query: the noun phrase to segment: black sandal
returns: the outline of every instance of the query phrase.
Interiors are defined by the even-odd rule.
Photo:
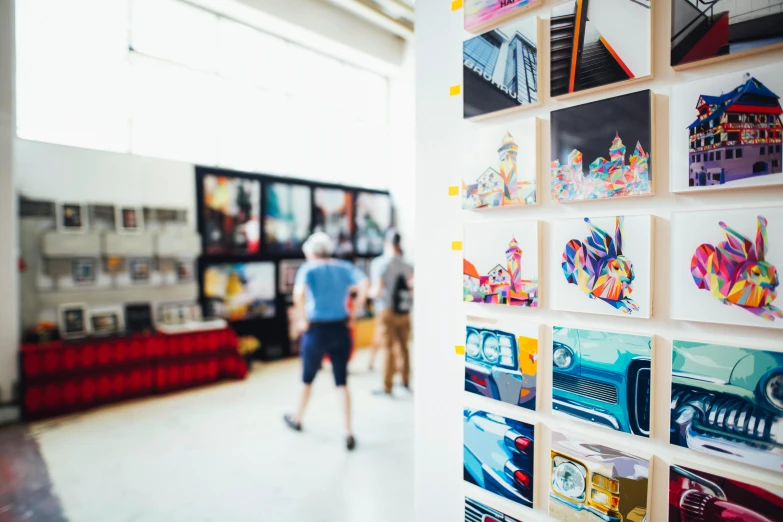
[[[355,450],[354,449],[356,445],[356,441],[355,438],[351,435],[349,435],[346,440],[346,446],[349,451]]]
[[[293,417],[289,414],[284,415],[284,421],[288,427],[295,431],[301,431],[302,429],[301,424],[296,422]]]

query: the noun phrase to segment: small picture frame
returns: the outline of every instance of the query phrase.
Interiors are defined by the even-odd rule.
[[[149,283],[152,269],[152,262],[151,258],[130,258],[128,261],[128,266],[131,282],[135,284],[140,284]]]
[[[163,303],[159,305],[159,311],[158,315],[160,323],[166,325],[180,325],[189,323],[200,318],[200,307],[191,303]],[[195,308],[198,308],[198,316],[194,316]]]
[[[66,339],[77,339],[86,337],[90,333],[86,303],[81,303],[61,304],[58,310],[58,322],[61,338]]]
[[[117,334],[124,330],[123,317],[122,309],[118,307],[112,308],[90,309],[89,314],[89,324],[92,336],[108,336]]]
[[[86,233],[88,229],[88,209],[86,205],[78,203],[61,203],[56,205],[56,227],[58,231],[69,233]]]
[[[144,228],[144,215],[142,207],[124,206],[120,205],[115,208],[115,224],[117,233],[124,234],[139,234],[143,232]]]
[[[93,258],[73,258],[71,261],[71,273],[74,284],[79,285],[88,285],[96,283],[97,273],[97,259]]]
[[[150,332],[154,330],[152,318],[152,311],[150,303],[130,303],[125,305],[125,325],[127,330],[132,333],[137,333]]]
[[[187,283],[193,281],[193,269],[192,271],[193,262],[190,260],[176,260],[175,264],[176,280],[179,283]]]

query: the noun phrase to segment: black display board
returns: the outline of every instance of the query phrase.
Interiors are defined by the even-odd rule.
[[[316,191],[320,189],[345,191],[352,203],[342,210],[350,221],[350,237],[341,237],[341,243],[352,247],[340,251],[340,256],[353,262],[359,259],[372,259],[379,252],[356,253],[357,233],[356,201],[360,193],[390,197],[388,191],[314,182],[306,180],[198,166],[195,170],[198,230],[202,238],[202,254],[198,261],[199,293],[205,316],[209,315],[214,301],[205,294],[205,274],[210,271],[210,278],[222,271],[210,267],[263,262],[273,262],[275,267],[273,280],[275,313],[274,317],[256,316],[238,320],[227,318],[239,336],[254,335],[262,344],[256,355],[260,360],[273,360],[298,354],[296,344],[290,341],[289,308],[291,304],[291,286],[281,283],[281,261],[304,259],[300,243],[314,230],[319,219],[323,222],[323,208],[316,207]],[[295,213],[305,208],[302,202],[303,195],[307,190],[309,201],[309,216],[305,218]],[[394,221],[393,206],[389,205],[388,223],[393,227]],[[267,208],[274,223],[267,223]],[[215,190],[218,177],[221,185],[219,189]],[[260,183],[260,191],[256,191],[256,183]],[[283,185],[292,187],[289,192]],[[209,197],[211,206],[204,200]]]

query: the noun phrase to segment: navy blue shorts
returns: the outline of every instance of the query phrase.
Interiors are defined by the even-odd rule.
[[[349,328],[345,322],[332,322],[311,324],[307,332],[303,334],[301,341],[301,354],[303,362],[303,383],[308,384],[312,383],[325,355],[330,357],[336,386],[346,386],[347,376],[347,366],[351,350],[351,338]]]

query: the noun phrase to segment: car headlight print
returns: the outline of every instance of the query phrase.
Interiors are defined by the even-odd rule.
[[[586,471],[584,467],[574,462],[562,457],[556,456],[553,460],[552,485],[556,492],[564,496],[574,500],[581,501],[585,499],[586,479]]]
[[[783,371],[770,376],[767,380],[764,386],[764,392],[767,399],[774,407],[782,411],[783,411]]]
[[[557,368],[562,369],[567,369],[572,365],[573,361],[573,354],[571,350],[563,345],[556,344],[553,353],[553,363]]]
[[[498,339],[496,335],[492,333],[485,333],[483,341],[482,352],[487,362],[494,364],[498,362],[499,358],[499,346]]]
[[[499,362],[502,366],[511,367],[515,367],[514,354],[514,341],[512,337],[505,335],[500,335],[498,339],[499,349],[500,355]]]
[[[466,354],[471,358],[480,358],[481,352],[481,343],[479,334],[477,332],[469,330],[467,335],[466,342]]]

